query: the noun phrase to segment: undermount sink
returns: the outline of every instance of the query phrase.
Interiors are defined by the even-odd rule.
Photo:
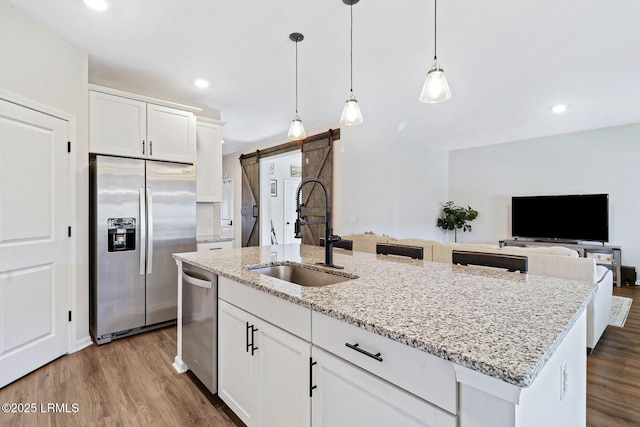
[[[267,267],[260,267],[252,268],[251,266],[245,267],[251,271],[270,276],[288,282],[307,287],[319,287],[343,282],[357,278],[356,276],[349,277],[344,275],[336,274],[326,271],[321,271],[312,269],[299,265],[288,265],[279,265]]]

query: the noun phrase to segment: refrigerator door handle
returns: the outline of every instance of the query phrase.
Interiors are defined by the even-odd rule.
[[[140,222],[139,226],[140,234],[139,241],[140,239],[140,275],[144,275],[146,268],[145,260],[146,252],[146,209],[145,188],[140,186],[139,191],[139,214]]]
[[[148,229],[148,246],[147,269],[147,274],[152,274],[153,262],[153,243],[154,239],[153,232],[153,206],[152,189],[149,187],[147,187],[147,207]]]

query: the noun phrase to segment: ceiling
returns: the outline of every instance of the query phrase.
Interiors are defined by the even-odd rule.
[[[360,103],[366,125],[380,133],[385,144],[402,141],[450,150],[631,123],[640,122],[640,24],[640,2],[629,0],[515,0],[441,0],[438,6],[438,60],[445,70],[453,96],[448,102],[423,105],[417,100],[426,72],[433,62],[433,0],[363,0],[354,6],[354,93]],[[302,32],[306,38],[299,45],[299,112],[307,130],[336,124],[349,91],[349,8],[340,0],[108,0],[112,6],[105,12],[90,11],[81,0],[6,0],[89,54],[89,82],[204,108],[205,115],[220,111],[224,126],[225,154],[276,139],[284,139],[295,112],[295,45],[288,37],[291,32]],[[565,114],[551,114],[551,107],[560,102],[569,106]],[[196,78],[205,78],[212,84],[204,90],[193,85]]]

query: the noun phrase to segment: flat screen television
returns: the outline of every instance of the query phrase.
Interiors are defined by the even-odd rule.
[[[583,195],[516,196],[512,197],[512,236],[517,237],[563,241],[589,241],[608,242],[608,194],[585,194]]]

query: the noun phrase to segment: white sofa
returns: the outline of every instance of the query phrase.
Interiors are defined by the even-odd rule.
[[[587,348],[593,350],[608,324],[610,319],[613,284],[613,276],[611,271],[605,267],[596,264],[594,259],[588,258],[581,258],[575,250],[559,246],[551,247],[517,247],[509,246],[501,248],[497,245],[481,244],[467,244],[445,243],[422,239],[398,239],[388,236],[369,233],[343,236],[343,239],[353,240],[353,250],[376,253],[376,243],[384,243],[417,246],[424,247],[424,260],[429,261],[448,263],[452,263],[452,251],[457,250],[526,255],[528,259],[528,274],[539,275],[581,281],[589,281],[596,284],[597,289],[594,297],[587,307]]]

